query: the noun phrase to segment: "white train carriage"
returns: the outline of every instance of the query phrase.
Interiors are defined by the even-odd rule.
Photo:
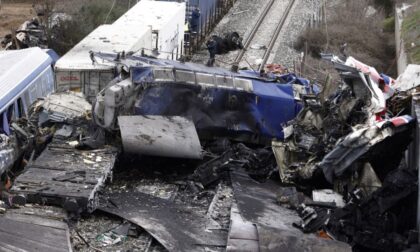
[[[0,54],[0,176],[6,171],[12,167],[19,155],[19,148],[16,142],[11,140],[14,134],[11,129],[11,123],[16,119],[27,116],[29,106],[37,99],[46,96],[54,91],[54,76],[52,64],[54,63],[56,54],[52,52],[54,56],[50,56],[47,51],[37,48],[31,48],[13,51],[1,51]]]
[[[61,91],[71,90],[77,92],[81,92],[90,100],[114,78],[116,74],[115,64],[111,62],[95,61],[90,57],[90,52],[116,53],[127,52],[140,53],[143,48],[151,51],[152,43],[151,27],[139,25],[136,26],[132,25],[120,26],[110,25],[101,25],[92,32],[58,60],[55,66],[56,90]]]
[[[54,76],[52,64],[54,63],[53,58],[44,50],[37,47],[13,51],[4,51],[0,52],[0,133],[10,135],[10,122],[14,119],[21,117],[26,116],[28,111],[28,107],[37,99],[46,96],[54,91]]]
[[[152,28],[152,38],[153,52],[145,52],[161,59],[169,59],[176,60],[182,55],[184,43],[184,32],[186,12],[186,3],[159,1],[142,0],[134,6],[117,20],[112,24],[118,26],[137,25],[141,24]]]

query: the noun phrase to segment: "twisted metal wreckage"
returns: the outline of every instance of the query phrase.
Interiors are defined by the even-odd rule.
[[[418,181],[414,170],[405,165],[404,152],[411,142],[414,121],[408,105],[416,86],[402,92],[397,89],[399,83],[350,57],[345,62],[334,56],[328,56],[343,80],[339,85],[325,87],[320,94],[316,86],[293,74],[261,76],[257,73],[246,71],[235,73],[222,69],[187,63],[118,54],[93,53],[96,62],[114,62],[119,72],[118,77],[99,93],[92,107],[81,97],[73,93],[59,93],[51,95],[33,105],[26,126],[30,130],[16,130],[16,136],[30,132],[35,148],[24,149],[23,159],[30,160],[23,171],[8,173],[14,182],[10,192],[14,195],[24,195],[26,202],[61,206],[77,219],[82,212],[92,213],[96,209],[122,217],[143,228],[168,250],[197,251],[205,246],[226,248],[230,251],[257,251],[301,250],[303,246],[315,249],[350,250],[349,244],[356,250],[402,250],[417,244],[415,227],[417,188]],[[187,179],[207,189],[222,179],[232,182],[234,198],[230,212],[229,231],[227,235],[214,230],[203,230],[205,219],[194,213],[183,217],[180,204],[141,193],[130,193],[99,195],[110,177],[121,146],[126,153],[176,158],[182,164],[187,159],[199,160],[192,174]],[[272,179],[278,168],[281,182]],[[316,235],[301,235],[299,229]],[[100,198],[106,198],[108,203],[101,203]],[[147,206],[155,206],[152,212]],[[180,232],[179,226],[187,227]]]

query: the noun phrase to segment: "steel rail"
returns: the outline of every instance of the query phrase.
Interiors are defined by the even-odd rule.
[[[252,29],[250,34],[245,42],[243,46],[243,50],[242,48],[234,61],[232,68],[233,71],[237,71],[239,66],[239,64],[244,56],[246,51],[247,50],[256,34],[264,20],[274,3],[276,1],[274,0],[269,0],[260,16]]]
[[[259,67],[258,70],[259,72],[264,69],[264,67],[266,64],[270,56],[272,50],[277,40],[284,25],[285,21],[286,21],[295,2],[295,0],[290,0],[290,1],[278,25],[275,30],[274,35],[270,41],[270,42],[264,54],[262,62]]]

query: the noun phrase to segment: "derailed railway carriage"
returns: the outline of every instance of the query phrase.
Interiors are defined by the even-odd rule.
[[[36,47],[32,48],[13,51],[6,51],[0,52],[0,176],[11,167],[21,154],[21,149],[17,145],[15,137],[15,131],[12,126],[13,121],[27,116],[29,106],[37,99],[46,96],[54,91],[54,75],[52,66],[54,62],[53,57],[46,51]]]
[[[261,78],[257,74],[248,72],[234,73],[224,69],[203,66],[203,65],[165,60],[140,57],[130,57],[124,62],[129,70],[131,76],[126,79],[117,78],[114,85],[110,85],[98,94],[94,108],[93,115],[96,123],[105,129],[118,130],[117,120],[119,115],[170,116],[179,116],[192,119],[200,139],[206,139],[214,137],[227,137],[234,140],[260,144],[269,142],[273,139],[283,139],[284,135],[282,125],[295,117],[301,108],[300,95],[310,93],[309,83],[305,80],[290,74],[271,79]],[[112,59],[113,55],[101,54],[95,54],[96,57]]]

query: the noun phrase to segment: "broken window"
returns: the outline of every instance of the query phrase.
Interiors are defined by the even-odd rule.
[[[9,135],[10,134],[10,130],[8,122],[7,115],[8,114],[6,111],[2,113],[0,117],[1,122],[0,125],[1,129],[0,127],[0,133]]]
[[[13,105],[12,103],[12,106],[11,104],[7,110],[7,120],[9,123],[13,120],[15,119],[14,103]]]
[[[20,118],[25,116],[26,115],[25,110],[24,104],[22,98],[18,98],[17,103],[17,118]]]

